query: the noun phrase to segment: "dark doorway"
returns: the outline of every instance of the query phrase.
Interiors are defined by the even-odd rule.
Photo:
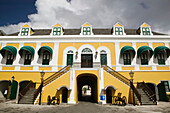
[[[93,54],[82,54],[81,57],[81,67],[84,68],[92,68],[93,66]]]
[[[106,91],[106,103],[112,103],[112,92],[111,88],[107,88]]]
[[[157,101],[156,95],[157,95],[155,87],[155,85],[151,83],[146,83],[147,85],[152,91],[155,95],[154,94],[154,99],[155,97]]]
[[[4,81],[0,81],[0,90],[5,98],[9,98],[7,96],[10,92],[8,91],[10,91],[9,87],[11,84],[11,82],[7,80],[2,80]]]
[[[89,74],[81,74],[83,75],[79,75],[77,78],[77,85],[78,97],[78,101],[84,101],[93,102],[97,102],[97,93],[98,95],[97,88],[97,77],[95,75]],[[84,86],[86,85],[90,87],[91,87],[91,95],[84,95],[82,94],[83,90],[82,92],[83,86]]]
[[[62,90],[62,103],[67,103],[68,94],[68,90],[69,89],[65,88]]]
[[[159,101],[168,101],[166,93],[165,84],[164,83],[160,83],[157,85],[158,89],[159,97]]]

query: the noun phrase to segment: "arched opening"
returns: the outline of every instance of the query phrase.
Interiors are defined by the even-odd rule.
[[[30,82],[31,81],[26,80],[24,81],[19,82],[19,94]]]
[[[87,101],[91,99],[91,87],[88,85],[84,85],[82,88],[82,99],[83,97],[85,101]]]
[[[84,101],[93,102],[97,102],[97,93],[98,95],[97,86],[97,77],[95,75],[91,74],[82,74],[78,76],[77,79],[77,85],[78,97],[78,101]],[[82,91],[83,87],[84,86],[89,86],[90,89],[91,87],[91,92],[90,90],[91,94],[89,95],[83,95]]]
[[[7,80],[2,80],[4,81],[0,81],[0,90],[3,95],[5,98],[9,98],[9,94],[11,82]]]
[[[116,90],[113,86],[107,86],[105,87],[106,93],[106,103],[112,103],[112,99],[115,93],[115,89]]]
[[[67,88],[63,88],[62,93],[62,103],[67,103],[68,93],[68,89]]]

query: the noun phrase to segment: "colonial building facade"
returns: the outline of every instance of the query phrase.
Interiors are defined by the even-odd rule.
[[[29,26],[27,24],[23,26],[19,32],[11,34],[6,34],[1,31],[0,42],[0,61],[1,59],[0,68],[0,90],[4,97],[8,99],[17,99],[17,103],[32,103],[37,104],[39,100],[41,79],[40,72],[44,70],[45,74],[43,78],[41,101],[46,103],[48,96],[60,98],[60,102],[72,103],[74,104],[80,101],[91,101],[104,104],[109,103],[116,103],[118,97],[122,98],[129,103],[133,102],[132,90],[134,93],[136,104],[156,104],[159,100],[167,101],[166,95],[170,94],[169,82],[170,78],[170,57],[169,59],[170,51],[170,36],[163,34],[152,32],[151,28],[148,24],[144,23],[137,29],[124,29],[124,26],[117,22],[111,29],[95,29],[88,23],[84,23],[80,29],[64,29],[61,25],[57,24],[51,29],[33,29]],[[82,95],[83,86],[87,86],[91,88],[91,94],[88,98]],[[129,74],[130,70],[134,72],[133,85]],[[31,94],[35,95],[28,98],[23,96],[25,95]]]

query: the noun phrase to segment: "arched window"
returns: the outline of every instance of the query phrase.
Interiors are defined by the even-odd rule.
[[[106,51],[102,50],[100,53],[100,57],[101,65],[107,65],[107,55]]]
[[[81,67],[84,68],[92,68],[93,66],[93,54],[91,49],[87,48],[86,48],[82,50],[81,59]]]
[[[13,63],[13,61],[14,57],[12,53],[8,52],[7,54],[7,58],[6,65],[12,65]]]
[[[143,52],[140,56],[141,60],[141,65],[148,65],[148,60],[149,58],[148,51]]]
[[[86,48],[82,50],[82,53],[86,54],[87,53],[92,53],[92,50],[88,48]]]
[[[25,55],[24,64],[25,65],[30,65],[31,63],[32,56],[30,52],[26,51]]]
[[[73,51],[69,50],[67,54],[67,65],[73,65]]]

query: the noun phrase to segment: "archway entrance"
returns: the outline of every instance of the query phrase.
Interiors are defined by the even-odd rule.
[[[7,80],[2,80],[4,81],[0,81],[0,90],[3,95],[5,98],[9,98],[10,91],[9,93],[10,90],[9,87],[11,84],[11,82]]]
[[[69,89],[65,88],[62,90],[62,103],[67,103],[68,94],[68,90]]]
[[[78,101],[84,101],[93,102],[97,102],[97,93],[98,95],[97,86],[97,77],[95,75],[91,74],[82,74],[78,76],[77,79],[77,85],[78,97]],[[90,95],[84,95],[83,92],[83,86],[89,86],[91,88]]]

